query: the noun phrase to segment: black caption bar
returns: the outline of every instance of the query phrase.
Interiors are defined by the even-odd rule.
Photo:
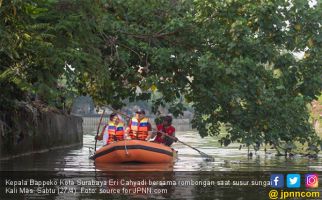
[[[43,171],[1,171],[0,199],[101,199],[130,199],[134,198],[157,199],[240,199],[275,199],[271,190],[277,190],[284,198],[293,194],[284,192],[292,192],[295,188],[288,188],[286,185],[276,189],[272,184],[274,184],[274,174],[281,174],[287,176],[287,174],[294,174],[294,172],[190,172],[166,172],[162,171],[154,172],[140,172],[136,171],[128,172],[104,172],[100,171],[92,172],[75,172],[57,171],[53,172]],[[320,193],[320,187],[314,188],[307,188],[305,184],[305,175],[312,172],[295,172],[300,175],[301,180],[300,187],[296,191],[311,191]],[[313,172],[319,177],[322,175],[318,172]]]

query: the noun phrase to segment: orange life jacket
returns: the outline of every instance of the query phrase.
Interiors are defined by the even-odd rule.
[[[121,122],[118,123],[118,125],[116,125],[111,121],[110,121],[107,128],[108,134],[109,135],[107,143],[108,144],[117,140],[117,141],[124,140],[124,132],[125,134],[124,128],[124,124]]]
[[[131,121],[131,129],[129,134],[131,138],[132,139],[145,140],[147,138],[148,134],[148,126],[149,122],[148,118],[144,118],[140,120],[140,123],[134,116]],[[132,133],[135,132],[136,132],[136,134]]]

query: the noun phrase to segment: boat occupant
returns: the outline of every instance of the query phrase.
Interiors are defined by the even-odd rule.
[[[162,124],[157,125],[157,129],[158,131],[156,136],[153,142],[160,143],[164,144],[168,146],[172,145],[172,143],[177,141],[177,139],[175,136],[175,129],[172,125],[172,118],[171,116],[167,116],[163,118],[163,120]],[[167,137],[167,135],[170,136],[172,137]]]
[[[119,141],[124,140],[125,133],[124,128],[124,124],[121,119],[116,113],[112,113],[110,116],[108,124],[104,126],[103,130],[99,136],[98,135],[97,140],[103,140],[103,144],[106,145],[116,141]]]
[[[130,120],[129,125],[127,131],[131,139],[143,140],[147,140],[147,141],[151,138],[152,134],[152,129],[151,124],[149,120],[145,115],[145,111],[142,109],[138,109],[135,113],[135,117],[134,117]]]

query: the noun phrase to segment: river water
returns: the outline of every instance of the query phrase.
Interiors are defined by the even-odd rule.
[[[121,170],[128,171],[134,170],[153,171],[157,170],[162,171],[251,171],[278,171],[286,169],[292,171],[322,171],[322,164],[321,155],[316,159],[312,159],[300,156],[295,156],[291,158],[280,157],[276,157],[274,150],[268,150],[267,153],[260,151],[255,154],[250,158],[247,157],[247,149],[243,148],[239,151],[239,144],[234,144],[227,147],[221,147],[218,142],[218,138],[201,138],[196,131],[186,131],[182,132],[177,132],[176,135],[180,140],[190,145],[215,158],[214,162],[207,162],[202,158],[198,152],[180,143],[176,143],[172,147],[178,151],[178,157],[174,164],[161,165],[149,164],[138,165],[132,164],[128,165],[124,164],[118,165],[107,165],[95,167],[94,162],[89,159],[90,152],[89,149],[94,147],[95,139],[94,141],[95,132],[84,134],[83,145],[81,146],[62,149],[20,157],[10,160],[1,161],[0,166],[0,170],[29,171],[35,170],[46,171],[89,171],[102,170],[117,171]],[[98,142],[98,148],[102,144]]]
[[[227,199],[250,200],[268,199],[271,188],[264,185],[250,185],[251,181],[262,184],[270,180],[271,173],[285,174],[290,172],[299,173],[304,177],[304,173],[315,172],[321,177],[322,165],[321,158],[313,159],[297,156],[290,158],[276,157],[274,151],[270,150],[265,155],[264,151],[259,151],[250,158],[247,157],[247,148],[239,149],[239,144],[234,144],[228,147],[220,147],[217,138],[201,138],[196,131],[182,131],[176,133],[177,138],[184,142],[215,158],[214,162],[206,162],[198,152],[180,143],[173,144],[173,148],[178,150],[178,159],[172,164],[108,164],[98,165],[88,158],[90,153],[89,149],[94,147],[94,140],[95,132],[84,134],[83,145],[81,146],[62,149],[20,157],[14,159],[1,161],[0,166],[0,199],[51,199],[55,200],[68,199],[187,199]],[[58,180],[56,184],[42,187],[32,185],[26,186],[19,186],[18,189],[26,187],[39,191],[35,193],[12,193],[6,190],[16,188],[4,181],[11,180],[33,180],[46,181]],[[138,181],[142,185],[126,185],[126,181]],[[152,182],[170,181],[164,185],[154,185],[149,183]],[[104,185],[87,185],[93,181],[100,183],[106,181]],[[304,179],[300,179],[303,187],[298,189],[302,191],[308,191],[304,186]],[[205,181],[213,181],[214,185],[201,185],[208,183]],[[322,194],[322,189],[320,187],[314,190]],[[219,185],[227,181],[230,185]],[[238,185],[246,181],[248,185]],[[235,181],[237,185],[231,184]]]

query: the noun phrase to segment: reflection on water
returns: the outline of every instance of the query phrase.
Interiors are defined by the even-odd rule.
[[[76,193],[46,194],[13,194],[4,193],[4,186],[0,184],[0,199],[53,199],[57,200],[66,199],[130,199],[134,198],[147,199],[237,199],[242,200],[257,199],[266,199],[270,187],[254,186],[206,186],[201,184],[205,181],[222,180],[269,180],[270,172],[259,173],[258,171],[277,171],[281,173],[286,170],[299,172],[308,171],[322,171],[322,163],[320,158],[312,159],[296,156],[292,158],[275,157],[273,151],[266,155],[262,150],[251,158],[247,158],[247,149],[239,149],[237,144],[227,147],[221,147],[215,138],[200,138],[196,131],[177,132],[177,137],[182,141],[214,157],[215,162],[205,162],[198,152],[184,145],[177,143],[172,146],[178,151],[178,158],[175,163],[155,164],[117,164],[95,163],[89,159],[89,149],[94,147],[94,139],[95,133],[85,134],[82,146],[58,150],[21,157],[10,160],[1,161],[0,170],[6,170],[10,172],[2,172],[0,177],[4,180],[8,178],[14,180],[33,178],[46,181],[54,179],[76,183],[81,182],[82,185],[73,185],[67,186],[68,190],[75,189]],[[86,185],[93,181],[106,181],[106,184],[98,185]],[[140,183],[140,185],[127,184],[126,181]],[[163,181],[169,181],[166,185],[160,185]],[[11,170],[17,171],[12,174]],[[50,189],[57,189],[55,186]]]
[[[304,171],[309,170],[322,171],[322,163],[320,158],[316,159],[310,159],[305,157],[295,156],[291,158],[277,157],[273,151],[266,154],[262,151],[259,152],[251,158],[247,158],[247,148],[239,150],[237,144],[227,147],[219,147],[218,139],[209,137],[201,139],[197,132],[193,131],[187,131],[183,132],[177,132],[177,137],[182,141],[216,158],[214,162],[205,162],[198,152],[186,146],[179,143],[172,145],[178,152],[178,158],[174,164],[159,165],[147,164],[142,165],[124,164],[100,164],[95,168],[94,162],[89,159],[89,147],[94,147],[94,137],[95,133],[85,134],[84,137],[83,146],[63,149],[21,157],[10,160],[1,161],[0,166],[0,170],[42,170],[49,171],[53,170],[74,171],[84,171],[107,170],[112,171],[121,170],[125,170],[135,171],[139,170],[154,171],[239,171],[274,171],[285,170]]]

